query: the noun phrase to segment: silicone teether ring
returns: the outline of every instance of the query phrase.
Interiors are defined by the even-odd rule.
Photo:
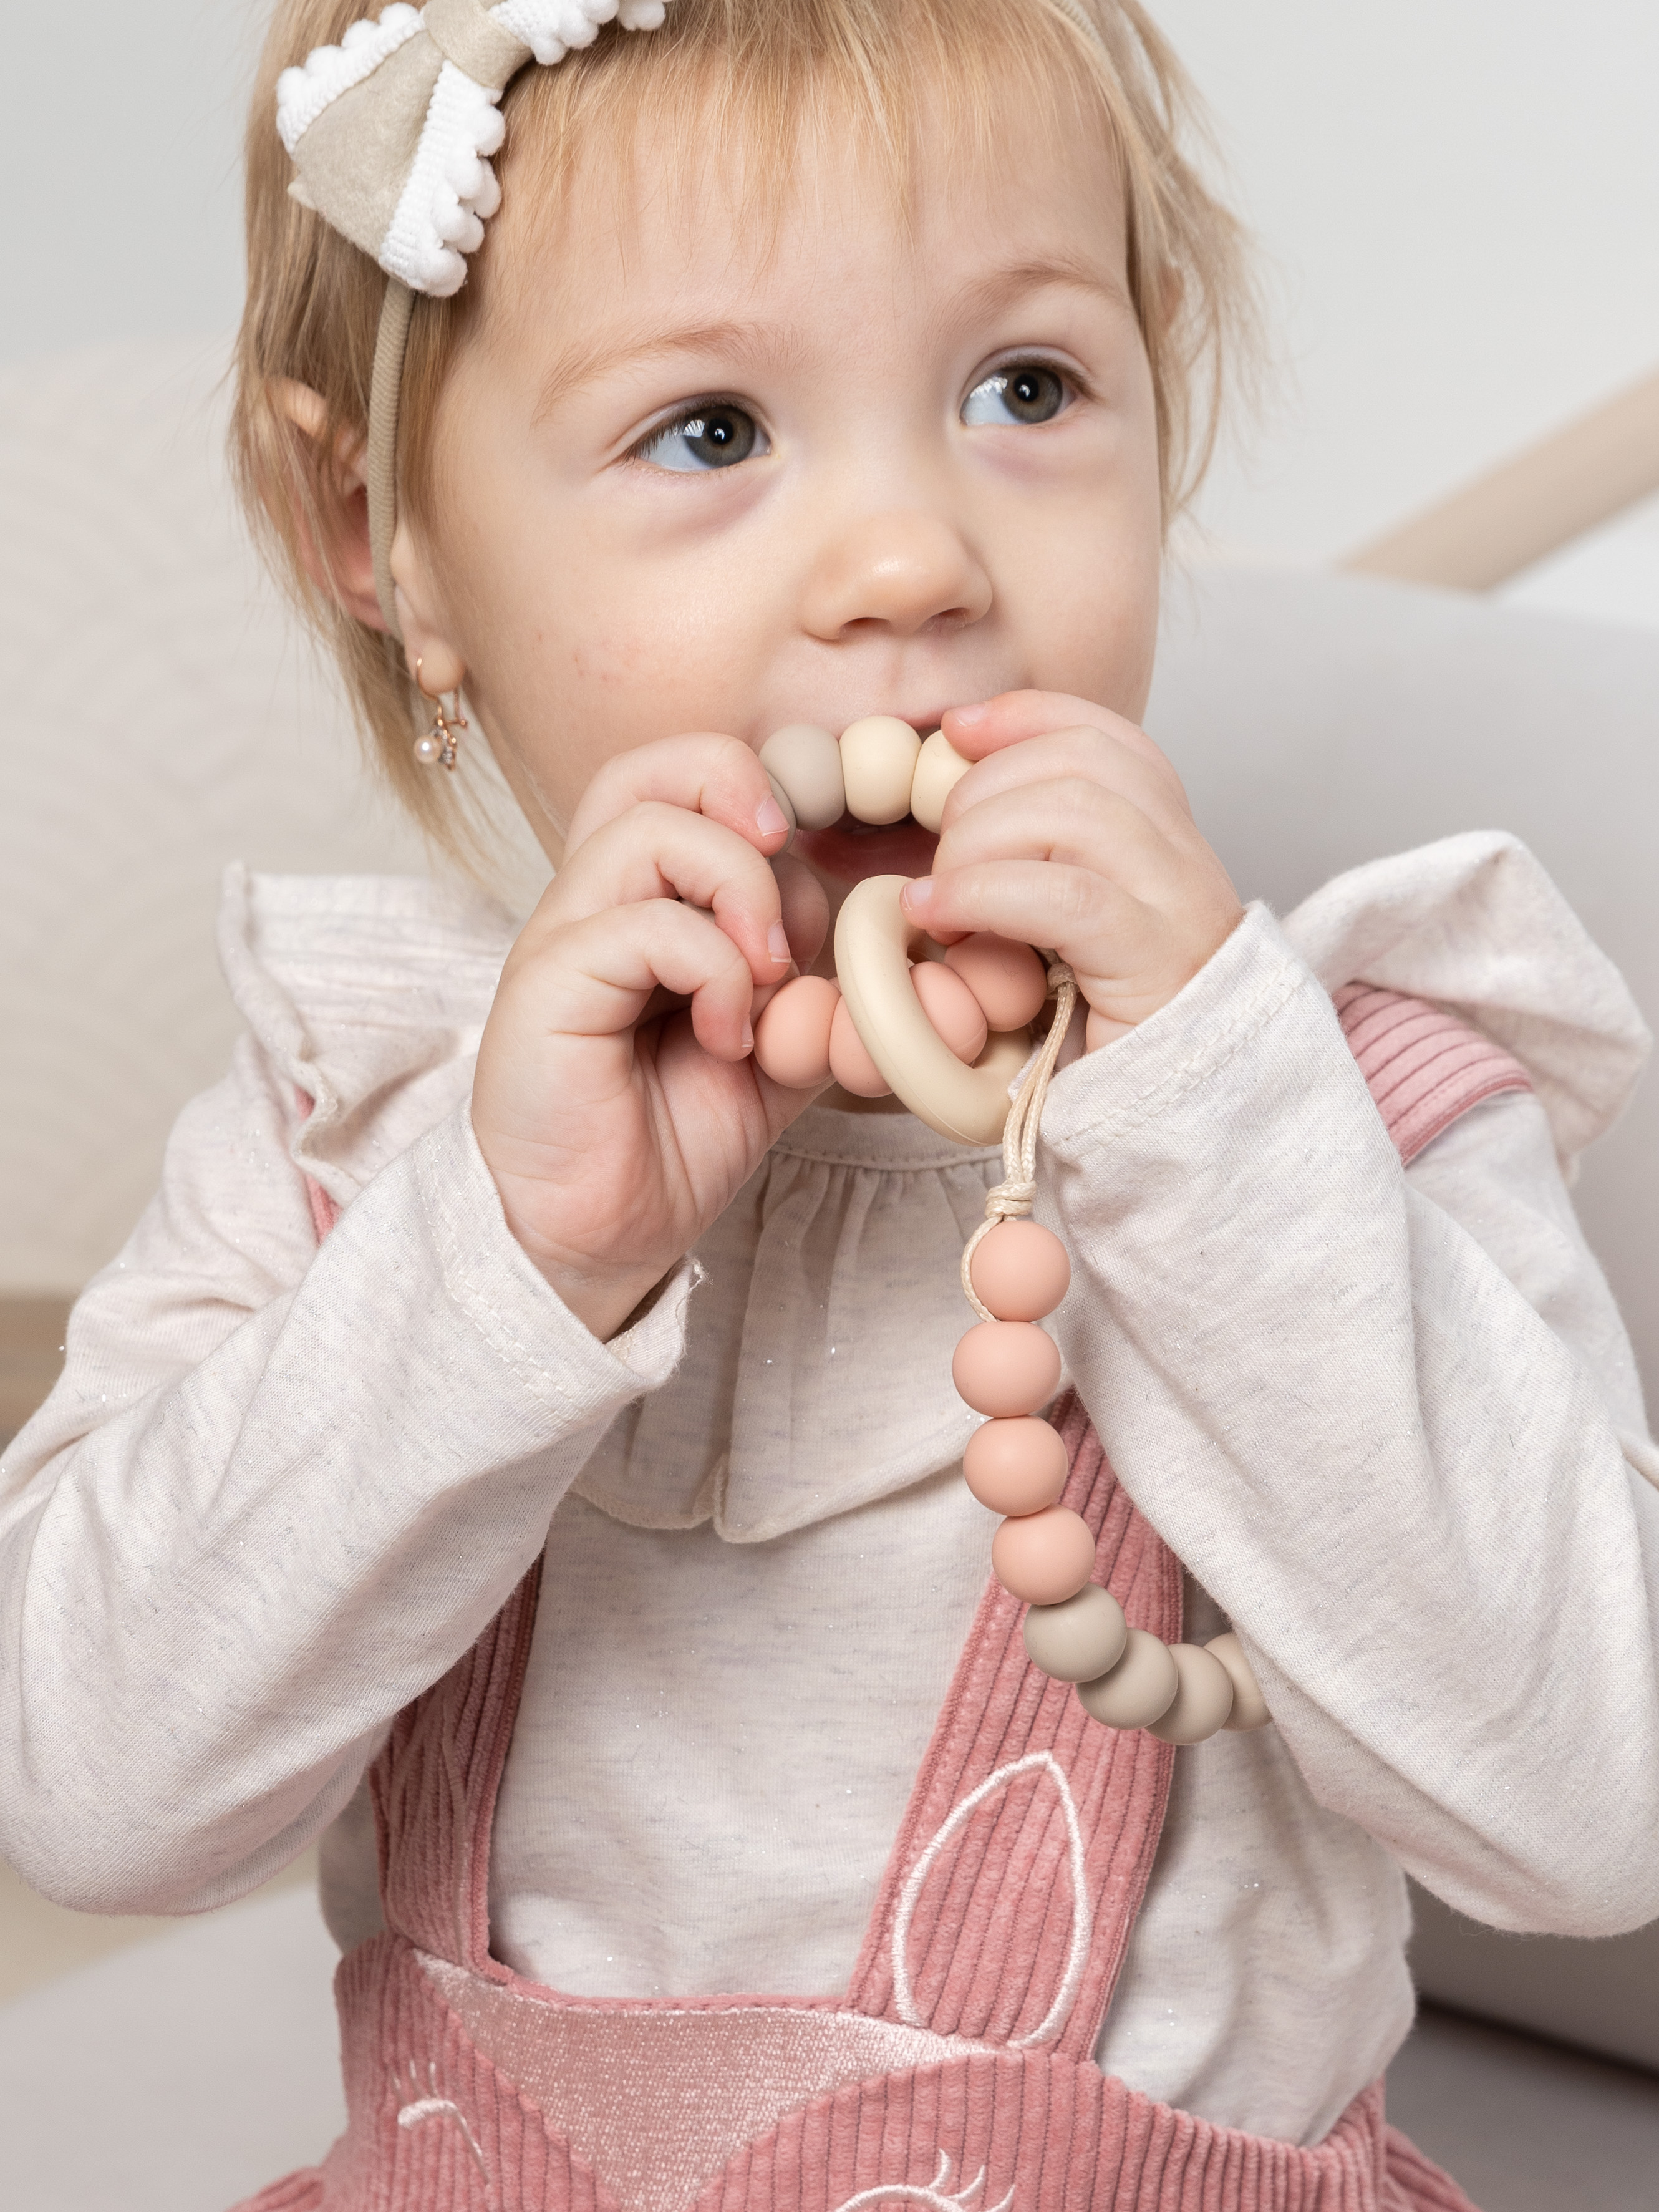
[[[908,954],[925,933],[906,918],[899,900],[908,878],[884,874],[856,884],[842,907],[836,929],[836,963],[839,982],[854,1028],[882,1076],[909,1109],[937,1133],[964,1144],[983,1145],[999,1139],[1009,1112],[1009,1085],[1029,1056],[1030,1039],[1024,1031],[994,1034],[971,1067],[960,1061],[933,1029],[909,978]]]

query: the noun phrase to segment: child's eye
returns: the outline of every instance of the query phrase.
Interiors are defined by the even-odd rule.
[[[726,468],[771,450],[763,431],[749,411],[730,402],[702,404],[662,426],[635,450],[638,458],[662,469],[675,472],[698,472]]]
[[[1042,364],[1018,364],[985,377],[969,394],[963,405],[961,420],[966,424],[1039,424],[1053,419],[1067,404],[1070,396],[1066,380],[1059,372]]]

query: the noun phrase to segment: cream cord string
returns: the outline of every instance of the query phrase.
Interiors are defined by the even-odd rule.
[[[391,568],[391,553],[397,520],[396,465],[401,382],[415,295],[394,276],[388,279],[382,301],[372,376],[365,468],[368,525],[376,593],[390,638],[401,644]]]
[[[1029,1218],[1035,1195],[1036,1155],[1042,1109],[1060,1051],[1072,1024],[1079,994],[1074,975],[1066,963],[1056,958],[1048,967],[1048,982],[1055,994],[1055,1009],[1050,1026],[1010,1109],[1003,1132],[1003,1180],[988,1191],[984,1218],[963,1249],[960,1273],[963,1294],[982,1322],[995,1319],[973,1287],[970,1271],[973,1256],[981,1241],[1001,1219]]]

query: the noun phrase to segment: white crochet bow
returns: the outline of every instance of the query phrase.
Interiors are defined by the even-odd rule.
[[[411,290],[445,297],[458,290],[501,195],[489,160],[503,141],[499,102],[508,82],[527,61],[556,65],[572,49],[587,46],[613,18],[628,31],[655,28],[664,21],[666,0],[507,0],[487,8],[482,0],[428,0],[422,9],[397,0],[375,20],[356,21],[337,46],[320,46],[277,79],[277,128],[298,173],[289,191]]]

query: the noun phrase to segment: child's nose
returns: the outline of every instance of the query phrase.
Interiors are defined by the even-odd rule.
[[[878,624],[907,635],[939,619],[967,623],[981,619],[992,605],[992,580],[957,532],[939,517],[912,511],[896,511],[860,518],[835,534],[823,544],[809,577],[803,614],[807,629],[824,640],[840,640],[860,624]]]

